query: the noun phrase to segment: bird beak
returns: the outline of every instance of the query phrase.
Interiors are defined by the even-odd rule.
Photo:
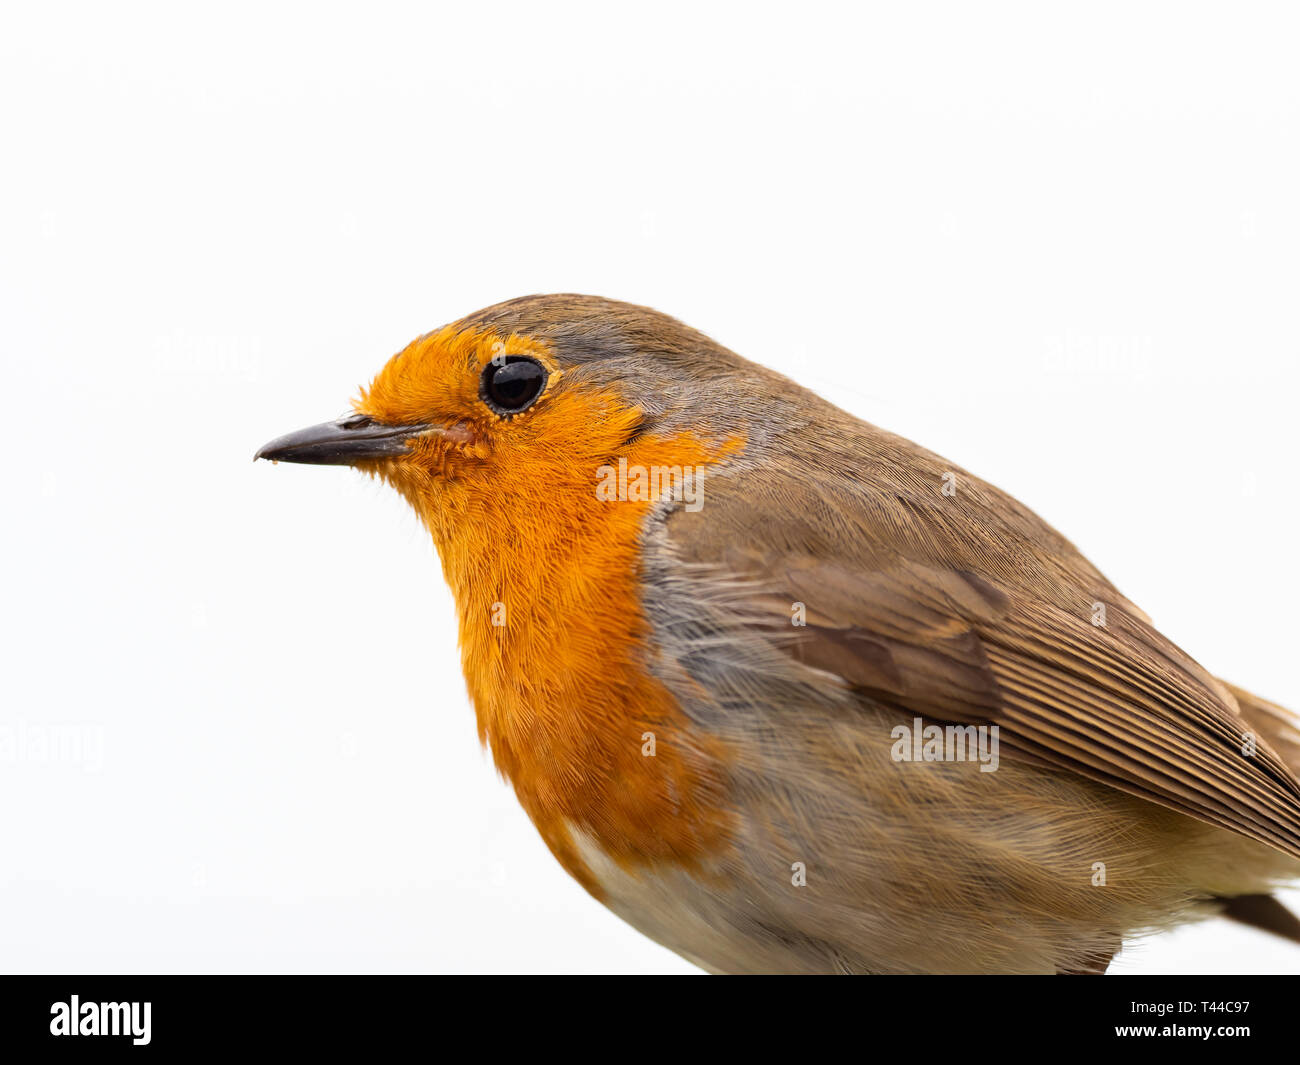
[[[377,422],[365,415],[352,414],[331,422],[323,423],[287,434],[271,441],[258,450],[254,458],[307,464],[352,465],[358,462],[402,455],[408,451],[408,441],[436,429],[430,425],[388,425]]]

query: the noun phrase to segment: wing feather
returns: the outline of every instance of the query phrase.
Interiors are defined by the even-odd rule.
[[[979,481],[966,510],[860,485],[849,491],[840,479],[818,492],[815,473],[806,474],[789,496],[817,504],[786,508],[778,521],[755,526],[744,519],[753,473],[737,475],[699,514],[674,513],[667,522],[670,547],[682,559],[718,565],[732,587],[750,588],[749,610],[771,610],[773,645],[863,695],[938,722],[999,725],[1002,742],[1043,763],[1071,771],[1206,822],[1227,828],[1300,857],[1300,781],[1239,711],[1234,694],[1164,637],[1061,537],[1014,501]],[[807,625],[789,632],[790,604],[804,603]],[[1098,598],[1108,605],[1105,625],[1093,625],[1091,610]],[[768,477],[760,495],[779,498]]]

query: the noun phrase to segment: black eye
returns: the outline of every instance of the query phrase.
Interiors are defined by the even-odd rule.
[[[540,394],[548,378],[548,372],[541,364],[530,358],[509,355],[503,361],[495,360],[485,367],[480,380],[480,397],[496,411],[503,414],[519,412],[528,407]]]

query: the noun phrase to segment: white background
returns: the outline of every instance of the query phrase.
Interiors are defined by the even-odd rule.
[[[1219,674],[1296,707],[1296,385],[1300,343],[1300,68],[1286,5],[969,5],[656,5],[212,6],[203,14],[160,6],[7,6],[0,22],[0,305],[5,392],[0,711],[0,968],[23,971],[695,971],[605,912],[556,866],[479,748],[457,661],[452,604],[426,537],[396,495],[348,470],[251,463],[267,438],[343,412],[356,388],[413,336],[496,300],[537,291],[585,291],[653,305],[1002,485],[1062,529],[1175,640]],[[1115,972],[1300,971],[1300,948],[1216,921],[1126,950]],[[31,738],[80,741],[42,757]]]

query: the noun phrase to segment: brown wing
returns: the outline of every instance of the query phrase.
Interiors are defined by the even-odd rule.
[[[939,722],[999,724],[1002,741],[1033,757],[1300,856],[1300,781],[1240,715],[1232,693],[1165,638],[1059,535],[1010,498],[966,475],[968,498],[956,504],[938,497],[940,461],[917,448],[908,469],[881,468],[876,484],[850,484],[820,463],[789,480],[744,471],[711,483],[708,501],[699,514],[675,513],[668,521],[669,547],[682,562],[718,565],[732,586],[749,588],[749,609],[769,610],[785,633],[776,643],[795,657],[875,699]],[[937,463],[931,498],[915,491],[928,463]],[[807,625],[790,631],[791,603],[804,603]]]

